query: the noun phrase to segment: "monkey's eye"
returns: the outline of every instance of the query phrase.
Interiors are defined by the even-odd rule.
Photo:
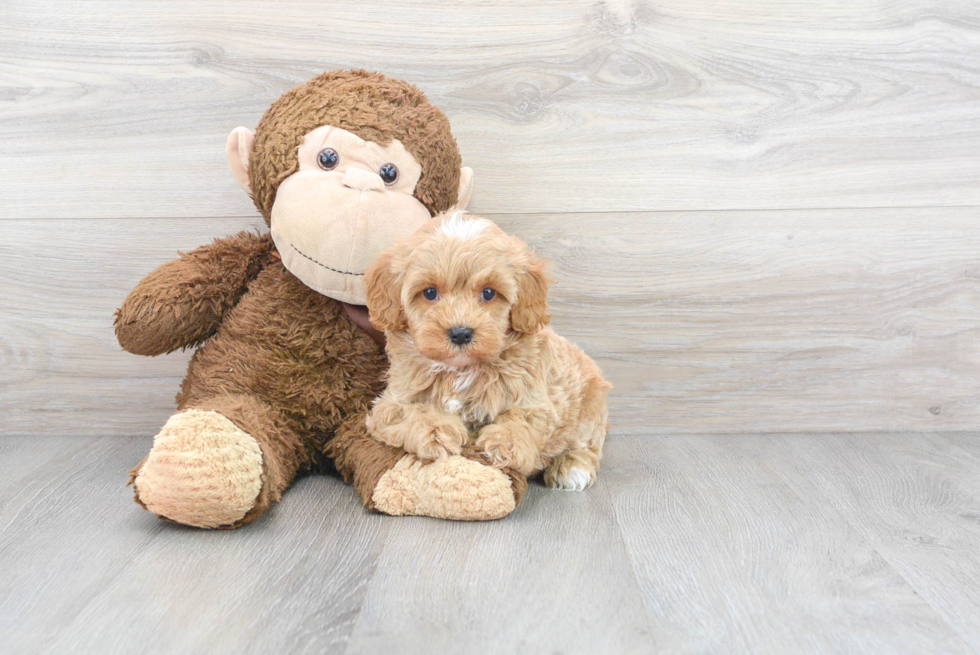
[[[491,288],[484,288],[482,292],[482,299],[489,302],[494,299],[496,295],[496,291]]]
[[[398,169],[393,163],[385,163],[379,170],[379,174],[386,185],[390,185],[394,184],[398,176]]]
[[[429,301],[433,301],[437,299],[438,295],[437,289],[433,287],[423,289],[422,294],[423,298]]]
[[[318,153],[318,163],[321,169],[329,171],[330,170],[335,169],[339,162],[339,155],[333,148],[325,148]]]

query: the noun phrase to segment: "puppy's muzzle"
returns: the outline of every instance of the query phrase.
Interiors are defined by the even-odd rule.
[[[458,346],[464,346],[468,344],[473,340],[474,330],[468,327],[453,327],[448,330],[448,339],[454,344]]]

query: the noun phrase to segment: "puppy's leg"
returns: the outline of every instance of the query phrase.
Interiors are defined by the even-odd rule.
[[[599,466],[603,444],[608,430],[608,412],[606,404],[608,384],[600,379],[589,384],[583,391],[582,404],[574,434],[568,449],[551,460],[545,470],[544,481],[548,487],[570,490],[584,490],[594,483]]]
[[[553,434],[557,420],[554,410],[546,407],[522,408],[514,407],[500,414],[494,422],[481,429],[476,444],[486,453],[493,465],[499,468],[511,468],[525,475],[530,475],[542,468],[541,448],[547,439]]]
[[[410,452],[425,460],[435,460],[444,458],[450,455],[458,455],[468,436],[466,426],[458,416],[444,412],[432,406],[420,404],[403,404],[383,395],[376,403],[367,419],[367,426],[372,435],[384,443]]]

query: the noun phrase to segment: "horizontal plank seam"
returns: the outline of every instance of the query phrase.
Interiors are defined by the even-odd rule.
[[[752,212],[808,212],[904,210],[927,209],[945,210],[956,209],[980,209],[980,205],[966,204],[964,205],[906,205],[884,206],[841,206],[819,207],[752,208],[672,209],[552,211],[518,212],[481,212],[482,216],[488,217],[503,216],[543,216],[568,215],[637,214],[719,213]],[[122,217],[105,216],[63,217],[0,217],[0,221],[48,221],[83,220],[220,220],[230,219],[243,220],[253,220],[261,218],[258,214],[250,215],[173,216],[148,217],[144,216]]]
[[[907,438],[928,434],[940,436],[947,435],[962,435],[980,437],[980,432],[974,429],[948,429],[899,431],[876,428],[845,430],[778,430],[748,431],[712,430],[700,429],[689,431],[671,428],[667,430],[628,430],[624,431],[610,430],[608,437],[613,439],[627,437],[650,438],[666,437],[715,436],[728,436],[735,438],[751,436],[756,437],[777,437],[806,435],[818,437],[829,437],[834,436],[845,437],[849,435],[885,435]],[[615,422],[615,410],[610,416]]]
[[[701,429],[688,431],[675,428],[657,431],[648,428],[642,431],[638,430],[621,431],[613,429],[608,435],[610,439],[629,438],[653,438],[703,436],[717,437],[724,436],[735,438],[753,436],[780,437],[805,435],[815,437],[879,435],[887,435],[899,438],[909,438],[922,435],[962,435],[980,438],[980,432],[974,429],[948,429],[899,431],[877,428],[845,430],[791,430],[771,431],[773,430],[735,432],[730,430],[720,431]],[[24,439],[45,438],[34,431],[0,433],[0,439]],[[147,439],[151,436],[148,432],[142,435],[108,435],[103,438],[109,439]],[[67,435],[71,438],[88,439],[93,436],[84,434],[76,437]],[[64,436],[63,430],[59,435]]]

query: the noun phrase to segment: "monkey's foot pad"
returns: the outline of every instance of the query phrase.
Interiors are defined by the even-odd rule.
[[[153,447],[134,480],[137,498],[150,512],[177,522],[196,527],[211,528],[231,525],[243,518],[254,505],[262,485],[262,453],[256,440],[218,412],[191,409],[172,416],[155,437]]]
[[[377,510],[390,515],[417,515],[456,520],[492,520],[502,518],[514,510],[516,503],[510,477],[501,471],[460,456],[452,456],[429,463],[423,463],[413,455],[406,455],[379,480],[372,498]]]

